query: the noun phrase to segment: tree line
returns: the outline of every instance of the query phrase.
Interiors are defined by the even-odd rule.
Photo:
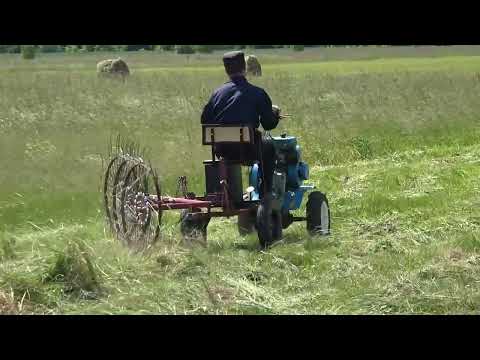
[[[233,49],[238,50],[251,48],[254,49],[292,48],[292,50],[301,51],[306,47],[314,47],[317,45],[0,45],[0,53],[21,53],[25,51],[31,51],[45,53],[65,52],[68,53],[106,51],[164,51],[175,52],[181,54],[206,53],[210,53],[216,50],[226,50]]]

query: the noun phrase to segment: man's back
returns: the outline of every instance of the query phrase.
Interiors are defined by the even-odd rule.
[[[264,90],[248,83],[245,77],[246,65],[243,52],[235,51],[224,54],[223,59],[225,70],[231,81],[226,83],[215,91],[210,100],[204,108],[201,118],[201,124],[250,125],[256,128],[261,124],[264,130],[272,130],[277,126],[280,119],[280,109],[272,106],[271,99]],[[239,149],[238,144],[215,144],[214,151],[217,157],[221,157],[232,160],[259,160],[262,168],[264,186],[261,191],[270,192],[272,187],[272,182],[275,159],[275,151],[270,141],[261,138],[261,132],[255,131],[256,138],[254,147],[244,143]]]
[[[257,128],[261,125],[266,130],[274,129],[278,123],[278,119],[272,111],[272,103],[270,98],[266,92],[262,89],[249,83],[243,76],[234,78],[217,89],[213,94],[210,100],[205,107],[201,119],[202,124],[250,124]]]

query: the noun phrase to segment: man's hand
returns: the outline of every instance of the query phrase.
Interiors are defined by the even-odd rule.
[[[272,110],[277,119],[281,119],[281,110],[277,105],[273,105],[272,108]]]

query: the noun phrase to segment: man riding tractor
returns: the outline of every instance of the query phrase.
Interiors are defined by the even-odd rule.
[[[205,196],[198,196],[188,191],[186,177],[180,177],[178,190],[184,193],[182,197],[161,196],[157,173],[134,150],[121,148],[109,163],[105,177],[104,188],[106,213],[111,227],[118,237],[129,245],[138,244],[143,246],[154,241],[158,238],[163,210],[180,210],[180,230],[185,239],[203,239],[206,244],[208,222],[215,217],[229,217],[238,216],[238,229],[241,236],[256,232],[261,246],[265,248],[282,239],[282,231],[296,222],[305,222],[310,235],[328,235],[330,231],[330,212],[326,195],[318,191],[312,191],[317,187],[303,183],[309,179],[309,165],[302,160],[302,150],[295,137],[284,134],[272,137],[268,132],[277,126],[281,118],[280,109],[272,104],[271,99],[264,90],[249,83],[245,77],[246,64],[243,52],[231,52],[224,55],[223,61],[230,80],[215,91],[203,110],[201,118],[202,128],[202,145],[211,145],[211,159],[204,161],[205,173]],[[294,211],[300,210],[304,195],[310,191],[304,216],[295,216]],[[248,187],[244,193],[242,167],[249,166]],[[260,124],[267,133],[263,136],[259,130]]]
[[[244,53],[239,51],[225,53],[223,59],[225,70],[230,80],[214,91],[213,95],[204,108],[201,117],[201,124],[234,125],[247,125],[257,129],[262,125],[263,129],[268,131],[276,128],[281,117],[279,107],[272,104],[270,97],[262,88],[250,84],[246,78],[246,65]],[[255,133],[255,143],[259,144],[259,147],[244,147],[241,151],[247,158],[259,160],[263,170],[264,187],[260,189],[260,196],[266,200],[271,197],[271,192],[275,158],[275,151],[271,139],[263,137],[258,129]],[[215,148],[215,155],[226,159],[239,157],[239,144],[217,144]]]

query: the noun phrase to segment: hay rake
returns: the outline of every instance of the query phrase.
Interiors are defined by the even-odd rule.
[[[119,145],[117,154],[111,157],[106,170],[103,190],[105,211],[110,229],[117,238],[129,247],[138,250],[142,250],[153,244],[158,239],[162,214],[153,202],[155,198],[160,198],[160,187],[157,174],[133,146],[125,146]]]

